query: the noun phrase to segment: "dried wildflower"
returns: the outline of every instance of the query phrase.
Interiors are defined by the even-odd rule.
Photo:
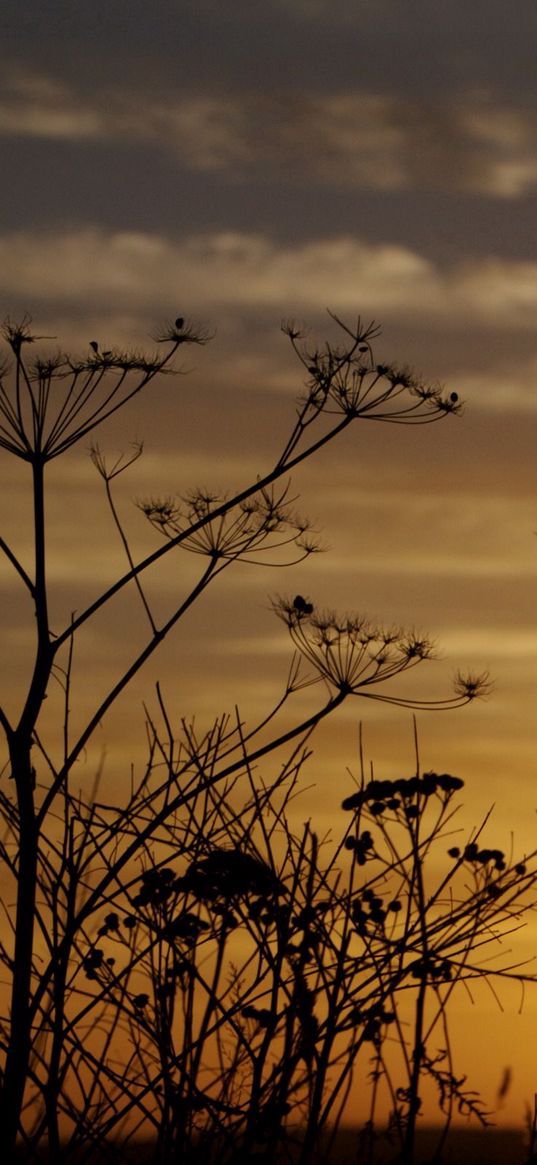
[[[464,782],[462,779],[450,774],[441,774],[436,777],[438,788],[447,793],[458,791],[464,787]]]
[[[192,321],[187,321],[183,316],[177,316],[173,322],[166,322],[153,338],[157,344],[172,344],[177,347],[182,344],[187,343],[203,346],[213,338],[214,332]]]
[[[396,813],[401,804],[400,797],[405,803],[417,797],[429,798],[440,793],[450,796],[464,786],[464,782],[459,778],[446,774],[438,774],[428,772],[422,775],[409,778],[398,778],[394,780],[383,780],[373,779],[356,792],[343,800],[342,808],[346,810],[358,809],[367,804],[371,813],[375,816],[382,814],[387,807]],[[405,814],[412,810],[409,816],[415,816],[414,807],[406,805]]]
[[[281,320],[281,331],[288,336],[292,343],[305,338],[307,334],[307,330],[304,325],[298,325],[295,320],[291,319]]]
[[[362,1026],[362,1038],[367,1042],[372,1042],[377,1045],[381,1044],[382,1026],[388,1026],[394,1022],[396,1018],[395,1013],[379,1005],[364,1010],[359,1006],[352,1008],[349,1017],[350,1023],[354,1026]]]
[[[70,448],[123,406],[150,383],[156,375],[171,370],[170,361],[180,343],[200,343],[205,341],[193,331],[169,334],[166,339],[170,346],[166,354],[150,356],[137,352],[126,352],[112,347],[103,351],[96,340],[90,341],[88,356],[74,360],[61,352],[26,363],[23,347],[49,337],[32,334],[30,317],[25,317],[18,325],[6,320],[2,328],[3,337],[15,358],[15,368],[10,378],[6,362],[0,368],[0,446],[17,456],[30,461],[36,456],[43,461],[51,460]]]
[[[418,818],[419,814],[419,807],[416,805],[407,805],[404,810],[405,817],[409,820]]]
[[[360,615],[337,616],[335,612],[318,611],[300,595],[290,601],[280,596],[273,604],[274,612],[287,624],[294,647],[313,668],[317,675],[344,694],[368,694],[371,698],[384,699],[382,695],[365,692],[371,687],[393,678],[420,662],[433,657],[433,644],[424,637],[376,626]],[[406,706],[409,701],[386,696],[387,701],[403,702]]]
[[[98,937],[106,935],[110,932],[117,932],[119,928],[119,915],[115,912],[109,912],[105,917],[103,925],[100,928],[98,932]]]
[[[83,959],[83,966],[87,979],[94,980],[98,979],[97,972],[102,966],[104,961],[104,951],[100,948],[94,948]]]
[[[184,876],[177,881],[180,887],[196,896],[201,900],[212,901],[222,898],[229,899],[235,897],[256,897],[264,900],[271,897],[286,894],[286,888],[273,872],[271,868],[258,858],[238,850],[214,848],[209,855],[192,863]]]
[[[304,599],[302,595],[297,594],[293,601],[293,607],[296,612],[298,617],[308,616],[312,614],[314,609],[312,603]]]
[[[463,854],[464,860],[471,863],[482,865],[493,863],[497,870],[501,870],[505,869],[505,855],[502,850],[486,848],[479,849],[477,843],[471,842],[465,848]]]
[[[349,339],[341,346],[328,343],[312,349],[297,344],[302,334],[291,326],[285,327],[295,351],[308,374],[306,391],[300,400],[304,419],[309,419],[320,411],[344,413],[349,419],[361,418],[409,424],[423,424],[460,411],[459,394],[453,392],[446,394],[441,386],[426,383],[407,366],[400,366],[374,361],[372,343],[379,335],[379,328],[373,323],[364,327],[359,318],[355,328],[349,328],[336,315],[332,317]]]
[[[141,888],[133,900],[134,904],[140,906],[150,905],[155,906],[162,903],[174,893],[176,877],[174,871],[168,867],[150,868],[143,872],[141,878]]]
[[[194,942],[199,938],[201,934],[209,930],[209,924],[192,912],[186,910],[167,923],[163,930],[163,937],[169,940],[183,939],[188,942]]]
[[[459,672],[455,675],[454,686],[455,693],[466,701],[471,701],[477,698],[485,698],[489,695],[493,688],[493,684],[490,678],[489,673],[485,671],[479,674],[471,673],[466,674]]]
[[[422,981],[426,981],[434,983],[451,981],[452,977],[452,966],[449,960],[432,955],[414,961],[408,965],[407,970],[410,974],[412,978]]]
[[[140,499],[137,504],[153,526],[168,539],[179,541],[185,550],[209,557],[215,561],[238,561],[263,563],[267,565],[290,565],[299,563],[319,549],[309,522],[293,510],[293,499],[288,498],[288,486],[277,492],[270,486],[233,505],[226,494],[200,488],[192,490],[181,499],[163,498]],[[289,547],[294,547],[293,556],[289,556]],[[281,552],[280,557],[274,558],[274,552]]]

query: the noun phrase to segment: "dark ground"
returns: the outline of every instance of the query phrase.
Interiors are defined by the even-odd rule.
[[[523,1130],[473,1129],[463,1127],[452,1129],[440,1159],[434,1157],[439,1138],[439,1131],[434,1129],[422,1129],[417,1136],[416,1165],[469,1165],[537,1165],[537,1157],[530,1163],[528,1155],[528,1138]],[[358,1131],[351,1129],[342,1129],[336,1138],[330,1157],[330,1165],[359,1165],[364,1157],[357,1157]],[[153,1157],[150,1144],[132,1145],[129,1155],[129,1165],[151,1165]],[[394,1147],[384,1146],[379,1140],[376,1161],[381,1165],[396,1165],[397,1160]],[[110,1153],[103,1154],[102,1165],[107,1165],[119,1158],[110,1146]],[[26,1158],[22,1155],[17,1158],[17,1165],[25,1165]],[[92,1165],[101,1165],[96,1159],[91,1157]],[[4,1161],[0,1153],[0,1165],[8,1165]]]
[[[442,1165],[524,1165],[528,1160],[528,1139],[523,1130],[476,1129],[461,1127],[451,1131],[441,1158]],[[334,1165],[356,1165],[356,1133],[352,1130],[344,1130],[339,1133],[331,1159]],[[439,1138],[439,1130],[423,1130],[417,1136],[416,1164],[425,1165],[434,1159],[434,1154]],[[393,1149],[381,1158],[387,1165],[394,1160]]]

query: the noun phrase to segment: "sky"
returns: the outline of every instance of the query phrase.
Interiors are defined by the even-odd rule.
[[[494,844],[533,849],[537,800],[535,689],[537,674],[536,578],[537,264],[535,221],[537,185],[537,7],[520,0],[514,13],[502,0],[404,0],[231,0],[152,0],[38,3],[4,0],[0,80],[0,317],[32,314],[36,331],[68,350],[86,352],[89,340],[144,347],[162,320],[181,314],[208,325],[214,339],[185,357],[185,375],[156,387],[98,437],[111,455],[144,438],[144,456],[117,488],[129,530],[139,552],[153,544],[131,497],[178,493],[198,484],[231,490],[264,471],[292,423],[302,373],[279,326],[288,316],[307,322],[318,339],[337,337],[326,308],[349,320],[375,318],[384,330],[374,350],[379,359],[404,362],[462,396],[465,410],[428,429],[357,425],[292,480],[302,509],[318,527],[328,552],[284,574],[241,566],[208,595],[100,731],[111,788],[143,747],[143,705],[159,677],[177,714],[208,721],[236,703],[252,718],[276,697],[289,657],[284,631],[270,612],[271,594],[303,592],[321,606],[364,612],[383,622],[426,630],[436,639],[440,658],[416,682],[416,694],[445,695],[458,666],[490,670],[495,686],[487,701],[456,712],[418,717],[422,765],[465,779],[463,826],[470,831],[494,802]],[[108,584],[124,564],[85,448],[50,468],[50,579],[58,622]],[[407,711],[353,702],[321,734],[303,812],[336,832],[344,822],[333,796],[335,776],[346,794],[349,768],[356,772],[358,722],[362,718],[366,752],[378,775],[405,775],[414,763],[411,719]],[[519,1122],[534,1089],[532,1057],[537,1005],[530,992],[522,1017],[511,999],[504,1015],[476,1006],[464,1023],[477,1034],[484,1020],[513,1070],[513,1088],[499,1119]],[[83,707],[129,653],[135,598],[83,641]],[[8,564],[1,564],[2,621],[14,708],[28,673],[32,626]],[[0,461],[4,527],[23,557],[31,554],[25,475],[3,455]],[[490,1100],[505,1065],[484,1069],[469,1035],[466,1054]],[[163,611],[177,591],[177,574],[168,567],[151,592]],[[537,952],[536,928],[522,942],[525,953]]]

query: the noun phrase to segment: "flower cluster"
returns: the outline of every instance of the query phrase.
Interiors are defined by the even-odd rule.
[[[176,886],[203,901],[213,902],[223,898],[228,902],[234,898],[254,897],[262,901],[287,894],[286,888],[271,868],[260,859],[238,849],[215,848],[207,856],[193,862],[185,874],[176,880]]]
[[[100,948],[94,948],[83,958],[83,967],[87,978],[91,980],[98,980],[98,972],[104,964],[104,951]]]
[[[104,921],[98,932],[98,937],[102,937],[111,933],[113,934],[118,932],[119,928],[119,916],[116,911],[111,911],[105,916]]]
[[[160,937],[170,943],[182,942],[192,946],[206,932],[210,930],[210,924],[194,912],[183,907],[178,909],[179,901],[183,891],[183,879],[176,875],[175,871],[167,866],[150,868],[142,873],[140,890],[133,898],[133,905],[140,908],[151,908],[153,916],[153,926],[156,926]],[[123,922],[126,927],[131,928],[137,923],[134,917],[129,915]]]
[[[205,921],[191,911],[187,910],[183,910],[176,916],[167,923],[163,931],[163,936],[170,941],[179,939],[191,943],[196,942],[200,935],[209,930],[209,923]]]
[[[410,778],[400,778],[393,780],[372,780],[362,788],[343,800],[342,805],[343,810],[359,810],[366,804],[372,816],[379,816],[387,810],[397,811],[402,806],[408,815],[408,809],[414,810],[409,816],[416,816],[417,806],[409,803],[422,798],[426,799],[436,794],[447,800],[453,793],[464,787],[464,782],[459,778],[446,773],[438,774],[431,771],[420,776],[416,775]]]
[[[374,843],[371,834],[369,830],[365,830],[356,837],[349,835],[345,841],[345,848],[354,851],[355,859],[358,865],[362,866],[365,865],[368,858],[374,856]]]
[[[169,497],[140,499],[137,504],[139,508],[158,531],[171,540],[180,537],[183,548],[214,559],[252,561],[258,561],[261,552],[284,550],[293,543],[300,554],[291,561],[298,562],[317,550],[318,546],[311,534],[311,526],[308,520],[295,513],[287,496],[287,487],[277,494],[272,488],[264,488],[237,503],[226,495],[199,488],[178,499]]]
[[[358,933],[362,938],[370,933],[369,926],[384,928],[386,921],[390,914],[397,915],[402,909],[402,904],[399,898],[390,897],[386,902],[372,887],[367,887],[353,899],[351,907],[351,917]]]
[[[412,962],[407,966],[407,970],[410,974],[412,978],[424,982],[438,983],[443,982],[450,982],[453,977],[453,967],[451,962],[447,959],[430,954],[429,956],[423,957]]]
[[[402,367],[391,364],[371,364],[360,360],[345,365],[332,377],[329,390],[330,398],[340,410],[352,416],[403,423],[424,423],[448,413],[458,413],[462,409],[457,392],[445,393],[440,385],[429,384],[416,375],[408,366]]]
[[[141,876],[141,888],[133,899],[133,904],[137,906],[159,906],[174,894],[177,887],[177,880],[175,872],[169,867],[155,867],[144,871]]]
[[[505,853],[498,849],[484,848],[480,849],[476,842],[471,842],[467,844],[462,852],[458,847],[452,847],[448,852],[449,856],[472,864],[484,866],[492,864],[494,869],[499,872],[503,872],[506,868]],[[519,868],[517,872],[524,873],[524,869]]]
[[[461,404],[457,392],[446,393],[440,384],[427,384],[407,366],[379,363],[375,360],[372,344],[381,332],[375,323],[363,326],[359,317],[355,328],[350,328],[334,315],[329,313],[348,338],[344,344],[336,345],[328,343],[312,349],[302,344],[305,334],[290,321],[282,326],[307,373],[306,390],[300,402],[306,414],[316,414],[322,411],[330,413],[343,413],[350,418],[360,418],[408,424],[423,424],[461,411]]]
[[[32,360],[25,360],[25,347],[39,341],[53,338],[32,334],[30,317],[25,317],[18,325],[6,320],[1,330],[4,340],[15,359],[15,368],[11,376],[8,362],[0,359],[0,446],[29,462],[36,456],[43,460],[51,460],[66,451],[129,401],[159,374],[171,371],[170,360],[182,343],[204,343],[206,338],[192,329],[170,330],[161,339],[169,345],[167,352],[150,355],[135,351],[129,352],[112,347],[102,349],[97,340],[89,341],[87,354],[75,359],[58,352],[51,356],[39,356]]]
[[[395,1022],[396,1016],[394,1012],[379,1004],[366,1009],[358,1007],[353,1008],[349,1017],[349,1021],[354,1027],[362,1026],[362,1039],[366,1042],[370,1042],[377,1046],[381,1044],[382,1028]]]
[[[333,611],[317,611],[313,604],[298,594],[292,601],[279,597],[273,604],[275,612],[288,627],[294,647],[313,668],[317,676],[341,692],[366,694],[365,689],[393,678],[424,660],[433,658],[433,644],[427,637],[394,629],[388,629],[377,626],[361,615],[347,615],[340,617]],[[375,694],[374,698],[384,698]]]

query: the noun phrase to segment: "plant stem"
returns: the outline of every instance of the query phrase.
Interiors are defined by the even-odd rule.
[[[37,647],[33,674],[26,701],[17,728],[8,734],[11,774],[15,784],[19,817],[19,847],[14,952],[14,969],[11,1000],[11,1027],[0,1099],[0,1126],[3,1138],[3,1147],[8,1154],[14,1153],[31,1052],[33,947],[36,893],[38,873],[38,828],[34,800],[35,774],[31,757],[34,728],[46,693],[52,661],[48,620],[45,563],[44,470],[44,460],[37,455],[32,463],[35,537],[35,609],[37,632]]]

